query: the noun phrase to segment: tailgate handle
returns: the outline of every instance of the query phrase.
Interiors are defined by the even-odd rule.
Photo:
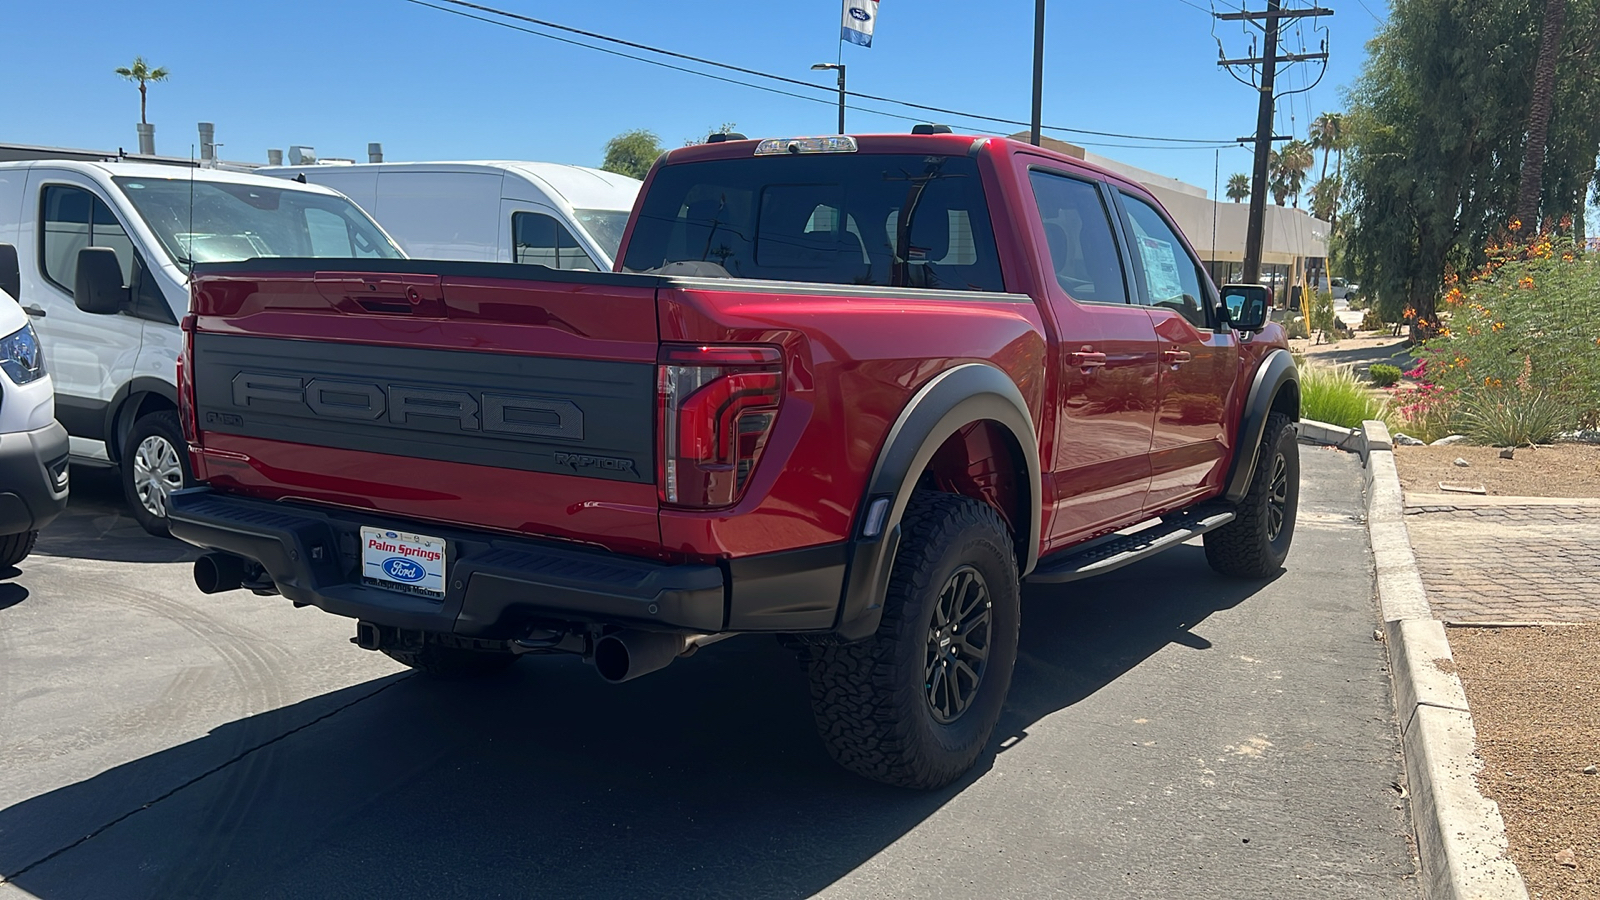
[[[346,313],[413,316],[442,318],[446,315],[441,280],[437,275],[395,273],[317,272],[314,281],[320,293],[336,308]]]

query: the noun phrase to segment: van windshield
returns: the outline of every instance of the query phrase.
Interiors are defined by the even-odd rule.
[[[172,178],[117,177],[113,179],[156,236],[171,259],[186,271],[195,263],[236,261],[267,257],[400,258],[404,256],[359,208],[342,196],[252,184]]]
[[[851,153],[722,159],[662,166],[644,198],[623,265],[623,271],[826,283],[988,291],[1004,291],[997,251],[977,164],[969,157],[855,154]]]
[[[610,259],[615,259],[630,215],[630,210],[574,209],[574,216],[583,229]]]

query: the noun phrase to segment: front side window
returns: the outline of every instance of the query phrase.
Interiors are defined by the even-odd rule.
[[[1134,259],[1144,278],[1144,305],[1173,309],[1197,328],[1209,328],[1205,297],[1200,281],[1199,270],[1179,237],[1154,208],[1139,198],[1123,193],[1122,197],[1132,231],[1131,238],[1135,248]]]
[[[1030,177],[1056,279],[1064,291],[1073,299],[1086,302],[1127,303],[1129,298],[1121,260],[1113,234],[1112,220],[1098,188],[1091,182],[1035,170]]]
[[[664,272],[821,283],[990,291],[1005,290],[977,162],[969,157],[872,154],[802,154],[713,160],[667,166],[658,171],[644,200],[621,268],[640,273]]]
[[[74,288],[78,252],[85,247],[105,247],[115,250],[121,268],[124,284],[131,283],[135,257],[131,240],[107,204],[85,188],[63,185],[46,185],[41,192],[42,222],[41,261],[46,277],[57,286],[70,294]]]
[[[540,213],[518,212],[513,215],[514,261],[518,263],[542,265],[553,269],[594,271],[599,269],[567,228],[553,217]]]
[[[597,246],[611,258],[615,258],[628,223],[632,210],[575,209],[572,214],[580,226],[584,229]]]
[[[403,256],[369,217],[344,196],[239,182],[190,180],[186,178],[145,178],[119,177],[114,179],[172,260],[187,271],[192,263],[227,262],[273,257],[399,258]]]

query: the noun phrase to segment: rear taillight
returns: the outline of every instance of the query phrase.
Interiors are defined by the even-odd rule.
[[[658,483],[663,504],[696,508],[714,508],[734,505],[741,498],[774,426],[782,394],[783,377],[781,353],[777,347],[733,345],[663,345],[659,358],[658,403],[660,449]]]
[[[196,316],[191,313],[184,316],[181,322],[182,342],[176,369],[178,393],[179,417],[184,439],[188,444],[197,444],[199,439],[197,417],[193,392],[193,350]]]

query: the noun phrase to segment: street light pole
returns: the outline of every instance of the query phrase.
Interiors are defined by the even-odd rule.
[[[846,65],[841,63],[832,64],[822,63],[811,66],[812,70],[837,70],[838,75],[837,82],[839,95],[838,108],[838,134],[845,135],[846,85]]]
[[[1042,82],[1044,46],[1045,0],[1035,0],[1033,79],[1032,110],[1030,140],[1032,145],[1039,146],[1041,142]]]

